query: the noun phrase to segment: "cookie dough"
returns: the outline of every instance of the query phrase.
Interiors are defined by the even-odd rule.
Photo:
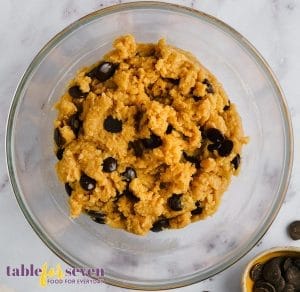
[[[168,228],[182,228],[190,223],[207,217],[216,212],[222,195],[227,188],[232,176],[238,173],[240,166],[242,145],[248,142],[243,132],[241,121],[234,104],[230,102],[220,83],[192,54],[168,45],[163,38],[156,44],[147,44],[137,43],[132,35],[124,35],[113,42],[114,49],[104,56],[103,60],[91,67],[81,69],[70,83],[68,90],[60,99],[56,105],[58,112],[54,131],[55,149],[58,160],[56,168],[59,179],[64,183],[69,197],[70,211],[72,218],[86,212],[95,222],[112,226],[140,235],[146,235],[150,230],[156,232]]]

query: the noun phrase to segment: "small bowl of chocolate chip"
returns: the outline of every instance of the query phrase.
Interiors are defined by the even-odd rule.
[[[295,292],[300,291],[300,247],[294,247],[288,246],[286,247],[276,247],[262,252],[249,262],[244,271],[242,279],[242,292],[275,292],[279,291],[288,292]]]

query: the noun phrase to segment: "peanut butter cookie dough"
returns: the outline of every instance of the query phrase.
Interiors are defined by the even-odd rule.
[[[85,212],[96,222],[124,229],[129,232],[141,235],[147,234],[150,230],[156,232],[168,228],[182,228],[190,223],[211,216],[217,209],[222,195],[227,188],[232,175],[236,175],[239,170],[242,144],[247,143],[235,105],[231,103],[216,78],[189,53],[165,44],[165,40],[161,40],[156,44],[137,44],[133,36],[127,35],[114,40],[114,49],[105,56],[102,61],[91,67],[80,70],[70,84],[69,88],[56,105],[58,115],[55,124],[54,136],[58,161],[56,166],[58,177],[65,185],[69,198],[71,216],[76,217]]]

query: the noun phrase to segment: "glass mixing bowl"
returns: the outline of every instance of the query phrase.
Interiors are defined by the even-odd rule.
[[[153,290],[177,287],[195,283],[211,276],[228,267],[250,250],[266,231],[274,219],[283,201],[287,188],[291,171],[293,148],[291,123],[285,100],[279,85],[269,67],[253,46],[238,33],[227,25],[213,17],[194,10],[174,5],[154,2],[137,2],[106,8],[88,15],[69,26],[52,39],[34,59],[21,81],[14,97],[9,116],[7,130],[7,159],[11,182],[20,206],[32,227],[48,247],[67,263],[75,267],[103,267],[105,272],[104,280],[108,283],[125,287]],[[68,82],[80,67],[92,64],[101,58],[103,54],[111,49],[112,42],[117,36],[130,33],[140,42],[154,42],[163,37],[172,45],[191,52],[217,76],[241,115],[246,135],[250,135],[250,143],[243,148],[241,174],[234,178],[216,214],[210,218],[190,225],[183,229],[152,233],[142,237],[95,223],[86,216],[73,220],[69,218],[67,195],[62,184],[58,181],[54,168],[56,160],[53,151],[53,121],[56,115],[53,105],[64,91]]]

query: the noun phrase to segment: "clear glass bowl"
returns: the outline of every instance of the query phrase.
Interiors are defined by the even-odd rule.
[[[151,290],[177,287],[195,283],[211,276],[228,267],[250,250],[266,231],[274,219],[283,201],[288,184],[292,165],[293,147],[291,123],[285,100],[279,85],[269,67],[252,45],[233,29],[215,18],[194,10],[174,5],[154,2],[137,2],[106,8],[86,16],[72,24],[56,36],[43,48],[30,65],[19,85],[12,104],[7,127],[7,159],[11,182],[19,204],[30,224],[46,245],[62,259],[73,267],[103,267],[105,271],[105,282],[115,285]],[[53,121],[56,115],[53,105],[66,88],[66,84],[80,67],[94,63],[111,48],[112,42],[118,35],[133,33],[139,42],[155,42],[164,36],[170,44],[192,52],[208,68],[212,71],[223,84],[232,102],[236,103],[242,117],[245,133],[251,137],[249,144],[244,147],[242,168],[239,176],[235,178],[224,196],[218,212],[212,218],[192,224],[182,230],[170,230],[141,237],[94,223],[85,215],[76,220],[70,220],[66,193],[63,185],[58,181],[54,168],[56,159],[53,153]]]

